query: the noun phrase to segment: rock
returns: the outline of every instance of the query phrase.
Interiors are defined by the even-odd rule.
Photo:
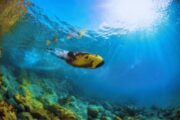
[[[3,81],[3,75],[4,74],[0,73],[0,85],[2,85]]]
[[[51,94],[47,93],[44,94],[44,95],[39,98],[43,103],[44,104],[46,105],[53,104],[57,103],[58,99],[58,97],[56,93],[55,92]]]
[[[123,120],[123,119],[117,116],[115,116],[114,115],[113,120]]]
[[[4,98],[7,100],[13,98],[13,92],[12,94],[11,90],[7,90],[4,95]]]
[[[106,116],[103,116],[99,119],[102,120],[111,120],[111,118]]]
[[[16,113],[14,107],[11,105],[10,105],[4,101],[1,101],[0,104],[0,120],[17,120]]]
[[[50,120],[50,118],[47,110],[45,110],[43,105],[42,103],[31,96],[29,92],[28,95],[30,96],[23,96],[19,94],[17,94],[15,95],[15,99],[17,103],[22,104],[20,105],[25,107],[23,108],[22,106],[22,111],[24,108],[26,112],[27,111],[30,112],[33,117],[39,119],[43,119]]]
[[[51,105],[47,107],[48,110],[52,112],[61,119],[64,120],[78,120],[78,119],[75,113],[70,110],[67,109],[61,106],[57,105]]]
[[[123,118],[123,117],[127,116],[125,115],[127,114],[122,111],[116,111],[113,113]]]
[[[88,105],[87,111],[88,117],[91,118],[97,118],[100,111],[101,111],[103,110],[99,107],[94,105],[90,105],[89,107]]]
[[[19,112],[26,111],[24,105],[22,104],[18,104],[16,108],[17,108]]]
[[[172,120],[179,120],[180,116],[180,108],[176,107],[178,108],[176,108],[170,113],[172,114],[167,117],[166,115],[166,117]]]
[[[176,118],[180,118],[180,108],[178,109],[176,109],[175,114]]]
[[[140,120],[138,118],[134,117],[127,116],[122,119],[124,120]]]
[[[28,109],[28,111],[33,111],[35,109],[44,109],[43,106],[43,104],[39,101],[30,97],[31,96],[23,96],[19,94],[16,94],[15,97],[16,102],[20,104],[23,104],[26,109]]]
[[[0,6],[1,4],[0,11],[0,24],[1,28],[0,32],[0,36],[5,33],[9,31],[12,27],[13,28],[23,15],[23,14],[27,13],[27,10],[24,4],[24,1],[22,0],[21,1],[17,0],[0,0]],[[1,43],[1,39],[0,41]]]
[[[50,118],[48,111],[44,109],[41,109],[37,110],[39,109],[35,109],[31,111],[31,113],[33,117],[38,119],[39,120],[51,120],[51,116]]]
[[[173,109],[168,109],[162,113],[162,116],[166,118],[170,117],[172,115],[173,111]]]
[[[29,112],[22,112],[18,114],[18,119],[27,120],[34,120],[32,116]]]
[[[105,109],[107,109],[111,111],[113,110],[113,107],[109,102],[105,102],[102,104]]]
[[[44,109],[44,107],[43,103],[35,98],[34,97],[28,87],[30,83],[27,82],[27,80],[23,80],[23,82],[20,86],[21,89],[20,90],[22,91],[23,95],[19,94],[19,93],[14,96],[15,101],[19,104],[22,104],[25,108],[26,110],[30,112],[35,110],[38,109],[36,110]]]
[[[23,107],[24,105],[25,111],[26,111],[30,112],[34,119],[35,118],[45,120],[56,120],[60,119],[65,120],[77,120],[77,117],[75,113],[70,110],[67,109],[61,106],[55,104],[51,104],[47,105],[47,107],[39,100],[38,100],[34,97],[33,96],[30,91],[26,85],[27,84],[22,84],[21,87],[24,94],[25,95],[17,94],[14,97],[14,98],[17,103],[22,105]],[[23,108],[22,109],[23,111]]]
[[[151,119],[149,118],[153,116],[148,117],[144,115],[140,114],[137,116],[138,120],[144,120]]]
[[[135,116],[141,112],[142,111],[134,106],[128,106],[124,108],[126,113],[130,116]]]
[[[73,96],[67,96],[67,97],[60,99],[59,102],[60,104],[65,105],[69,104],[75,101],[77,99]]]

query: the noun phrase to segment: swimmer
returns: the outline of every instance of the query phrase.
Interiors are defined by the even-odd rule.
[[[60,49],[54,48],[56,49],[48,48],[47,48],[49,52],[55,55],[59,58],[63,59],[64,60],[69,64],[76,67],[89,68],[97,68],[103,65],[104,63],[104,61],[102,57],[98,55],[82,52],[74,52]]]

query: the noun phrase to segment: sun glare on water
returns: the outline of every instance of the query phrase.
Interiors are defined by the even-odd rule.
[[[158,23],[162,21],[162,20],[165,16],[165,11],[172,0],[108,0],[107,2],[103,3],[102,7],[103,9],[102,15],[103,21],[101,25],[102,26],[106,26],[114,28],[124,28],[130,30],[130,31],[143,28],[149,28]]]

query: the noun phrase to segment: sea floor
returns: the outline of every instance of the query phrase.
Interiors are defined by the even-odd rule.
[[[93,102],[89,101],[80,97],[72,92],[75,88],[75,86],[71,85],[70,81],[64,81],[48,78],[43,78],[32,72],[28,72],[24,70],[18,70],[12,67],[0,65],[0,70],[1,68],[0,75],[0,120],[17,120],[15,119],[22,120],[180,120],[180,107],[168,108],[159,108],[155,106],[149,107],[148,108],[144,107],[138,107],[132,104],[128,105],[117,104],[110,102],[106,101],[100,102],[101,101]],[[59,84],[56,84],[58,80]]]

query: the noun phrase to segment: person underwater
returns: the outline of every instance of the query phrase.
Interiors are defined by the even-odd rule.
[[[104,61],[102,57],[98,55],[94,54],[87,53],[83,52],[74,52],[60,49],[56,48],[52,49],[54,48],[47,48],[49,52],[55,55],[59,58],[63,59],[64,60],[69,64],[76,67],[89,68],[97,68],[103,65],[104,63]]]

